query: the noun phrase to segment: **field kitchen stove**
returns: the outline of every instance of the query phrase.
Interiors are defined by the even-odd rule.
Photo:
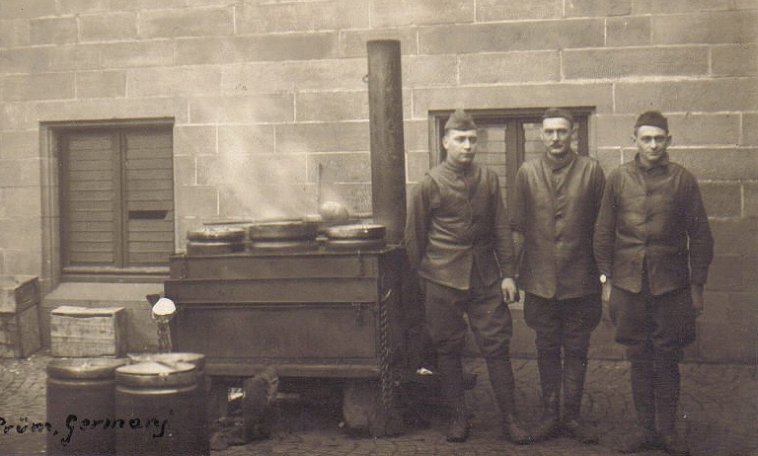
[[[324,379],[342,386],[344,420],[349,429],[367,430],[375,436],[399,433],[402,425],[397,408],[398,385],[410,367],[409,335],[423,310],[407,279],[412,276],[401,245],[406,211],[400,51],[399,41],[368,41],[368,85],[373,223],[326,227],[326,231],[306,220],[245,224],[248,236],[242,241],[238,227],[230,232],[221,227],[191,234],[187,252],[170,257],[170,279],[165,282],[165,295],[176,303],[177,313],[170,326],[174,350],[204,354],[213,396],[224,397],[229,381],[253,376],[271,366],[282,379]]]
[[[378,397],[381,412],[391,413],[395,383],[404,368],[406,347],[404,315],[401,280],[405,252],[396,246],[378,250],[366,251],[258,252],[200,256],[176,255],[170,259],[171,278],[165,284],[165,295],[176,302],[178,310],[171,329],[173,346],[182,351],[206,354],[206,372],[213,379],[249,377],[272,365],[280,377],[344,379],[344,408],[356,409],[355,401],[371,402]],[[346,413],[346,424],[355,427],[378,427],[371,433],[383,435],[385,423],[361,423],[368,417],[356,417],[353,424]],[[362,397],[355,390],[361,390],[374,397]],[[228,383],[220,381],[222,389]]]

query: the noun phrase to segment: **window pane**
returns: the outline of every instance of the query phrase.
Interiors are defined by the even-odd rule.
[[[506,168],[506,129],[504,123],[497,123],[485,124],[478,120],[477,123],[479,127],[477,131],[478,139],[478,145],[476,157],[476,162],[496,172],[500,181],[502,195],[505,202],[506,194],[507,179]]]
[[[522,126],[524,133],[524,146],[523,144],[524,152],[524,162],[539,158],[544,153],[545,149],[541,139],[541,123],[533,122],[524,122]]]

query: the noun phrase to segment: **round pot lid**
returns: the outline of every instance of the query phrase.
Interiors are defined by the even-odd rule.
[[[197,380],[197,373],[195,365],[185,362],[169,360],[162,360],[158,361],[148,361],[122,366],[116,369],[116,381],[118,385],[139,386],[182,386],[194,384]]]
[[[75,359],[56,359],[48,363],[47,368],[47,374],[51,377],[65,379],[103,379],[114,378],[116,369],[126,364],[128,360],[123,358],[117,359],[95,358],[77,358]]]
[[[199,229],[187,231],[187,239],[191,241],[214,241],[237,242],[244,241],[246,234],[245,228],[241,227],[225,225],[210,225]]]

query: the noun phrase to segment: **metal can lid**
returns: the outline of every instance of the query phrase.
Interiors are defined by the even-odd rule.
[[[147,361],[134,364],[130,364],[119,367],[116,371],[116,381],[118,385],[141,386],[156,386],[160,387],[171,386],[185,386],[197,383],[197,373],[195,365],[181,361],[171,362],[168,360],[160,361]]]
[[[186,352],[173,352],[171,353],[145,353],[127,354],[130,363],[137,363],[153,361],[154,362],[165,362],[169,364],[180,362],[193,364],[199,370],[203,370],[205,366],[205,355],[203,354]]]
[[[69,359],[56,359],[49,362],[47,366],[47,374],[51,377],[63,379],[113,379],[115,376],[115,370],[121,366],[126,365],[128,360],[124,358],[111,359],[109,358],[73,358]]]

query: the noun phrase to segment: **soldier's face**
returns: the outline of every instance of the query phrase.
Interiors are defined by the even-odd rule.
[[[554,118],[547,118],[543,120],[542,125],[541,137],[547,151],[550,155],[562,155],[570,150],[572,136],[574,129],[570,121],[562,117],[556,117]]]
[[[477,134],[476,130],[458,130],[452,129],[447,131],[443,139],[443,146],[447,152],[447,156],[446,160],[457,165],[467,165],[471,163],[475,157],[477,141]]]
[[[663,129],[658,127],[642,125],[637,130],[634,137],[635,143],[638,149],[639,155],[643,164],[649,165],[657,163],[664,155],[672,137]]]

